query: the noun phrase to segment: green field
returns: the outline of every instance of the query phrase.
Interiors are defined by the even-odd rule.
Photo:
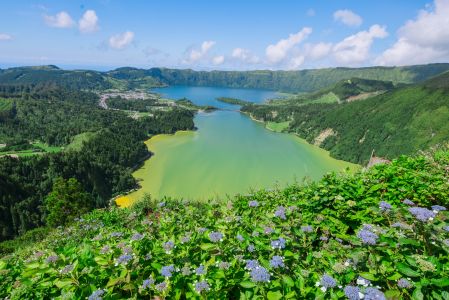
[[[288,128],[290,121],[287,121],[283,122],[267,122],[266,124],[266,128],[272,131],[277,132],[282,132],[286,129]]]
[[[89,140],[95,136],[97,134],[93,132],[86,132],[84,133],[79,134],[75,136],[74,136],[72,141],[66,148],[65,146],[65,151],[77,151],[81,150],[83,143]]]

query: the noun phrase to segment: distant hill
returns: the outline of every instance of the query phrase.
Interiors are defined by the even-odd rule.
[[[397,88],[380,95],[361,101],[357,101],[340,104],[324,104],[294,105],[290,103],[282,105],[255,105],[242,108],[242,110],[261,120],[280,122],[290,121],[288,130],[330,151],[333,156],[345,160],[360,163],[366,163],[374,149],[377,156],[393,158],[403,154],[409,154],[421,149],[425,149],[437,144],[443,143],[449,140],[449,71],[421,83]]]

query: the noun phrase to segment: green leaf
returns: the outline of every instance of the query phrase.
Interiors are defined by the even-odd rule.
[[[403,277],[401,274],[397,273],[396,273],[392,275],[387,278],[387,279],[395,281]]]
[[[362,277],[371,281],[375,281],[377,280],[377,276],[376,278],[372,273],[367,272],[364,272],[360,273],[360,277],[361,275]]]
[[[434,285],[438,286],[439,287],[444,287],[449,286],[449,278],[440,278],[438,279],[431,279],[431,283]]]
[[[242,288],[248,288],[246,289],[252,288],[256,286],[256,284],[250,281],[242,281],[241,283],[240,281],[240,286],[244,287]]]
[[[401,299],[401,292],[398,290],[387,290],[385,293],[386,298],[389,299]]]
[[[416,271],[413,270],[405,264],[403,263],[398,263],[397,266],[398,271],[407,276],[412,277],[419,277],[420,275],[420,273]]]
[[[203,243],[205,244],[201,244],[200,248],[203,250],[207,251],[212,249],[215,248],[215,245],[211,243]]]
[[[417,287],[414,291],[412,295],[412,299],[415,300],[423,300],[424,298],[424,296],[422,292],[420,287]]]
[[[63,279],[59,280],[59,279],[54,282],[54,283],[57,287],[61,289],[62,288],[66,287],[70,285],[72,285],[72,283],[73,283],[71,279]]]
[[[288,287],[292,287],[294,286],[294,282],[292,278],[289,276],[285,275],[284,277],[283,275],[283,281]]]
[[[267,299],[270,300],[277,300],[282,299],[282,293],[279,291],[274,292],[270,291],[267,294]]]
[[[0,261],[0,270],[2,270],[6,268],[7,264],[6,262],[2,261]]]

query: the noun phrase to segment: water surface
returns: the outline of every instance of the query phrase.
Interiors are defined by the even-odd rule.
[[[217,197],[221,198],[238,193],[247,193],[253,188],[271,188],[277,185],[284,186],[307,177],[311,179],[318,179],[327,172],[342,170],[347,167],[354,168],[352,164],[331,158],[326,151],[311,145],[293,135],[272,132],[264,128],[263,124],[253,121],[245,115],[234,111],[217,111],[210,113],[201,113],[196,115],[195,124],[198,130],[194,132],[179,132],[174,135],[158,135],[145,142],[155,155],[145,162],[144,166],[135,172],[134,176],[140,180],[141,189],[129,195],[132,200],[138,199],[148,192],[154,197],[168,196],[204,200]],[[156,90],[166,97],[176,99],[185,97],[197,104],[234,108],[235,106],[217,102],[216,97],[224,96],[259,102],[276,97],[276,93],[270,91],[233,89],[204,87],[171,87]]]

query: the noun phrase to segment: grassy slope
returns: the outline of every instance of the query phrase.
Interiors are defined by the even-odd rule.
[[[162,204],[152,201],[143,201],[130,210],[114,208],[94,211],[70,227],[51,230],[45,239],[45,230],[38,230],[17,241],[3,242],[0,247],[3,251],[12,250],[16,252],[0,259],[0,296],[13,299],[52,298],[63,294],[72,299],[84,299],[96,290],[103,288],[107,299],[132,298],[151,298],[157,295],[171,299],[183,297],[200,299],[200,295],[194,291],[195,282],[206,280],[211,289],[203,293],[208,299],[297,298],[318,299],[345,299],[343,289],[337,287],[328,289],[324,292],[314,284],[325,274],[331,275],[339,286],[356,285],[358,275],[368,279],[391,299],[410,298],[413,293],[415,299],[447,299],[449,283],[449,232],[443,228],[448,225],[449,212],[441,212],[431,221],[423,223],[414,219],[403,200],[407,198],[424,207],[449,204],[449,188],[447,179],[449,162],[449,152],[447,148],[431,156],[412,158],[402,157],[389,165],[380,165],[369,171],[350,175],[327,175],[319,182],[304,186],[292,186],[283,190],[259,191],[249,195],[235,197],[227,203],[194,203],[167,199]],[[270,272],[270,283],[253,283],[251,271],[245,268],[245,260],[255,260]],[[364,224],[372,224],[374,233],[378,238],[375,245],[365,245],[357,235]],[[152,285],[142,289],[143,279],[154,278],[157,284],[164,282],[169,286],[161,293]],[[173,277],[165,278],[161,274],[161,267],[174,264]],[[274,255],[282,256],[284,267],[275,268],[269,264]],[[270,244],[281,237],[286,240],[285,248],[275,249]],[[215,231],[224,234],[223,240],[218,243],[211,241],[210,233]],[[408,289],[398,287],[397,281],[407,277],[413,286]],[[382,199],[393,206],[387,213],[378,208]],[[126,263],[117,263],[124,251],[131,255]],[[194,270],[202,265],[206,268],[206,275],[195,275]],[[285,207],[285,218],[275,217],[274,212]],[[170,252],[164,242],[173,241],[176,246]],[[46,259],[52,255],[58,259],[51,264]],[[403,229],[390,226],[396,222],[401,222]],[[257,201],[258,207],[249,207],[250,201]],[[310,232],[300,226],[311,225]],[[223,261],[229,263],[226,267],[218,263]],[[366,289],[360,286],[361,292],[366,293]],[[244,241],[236,238],[239,233]],[[252,244],[254,251],[248,250]]]

